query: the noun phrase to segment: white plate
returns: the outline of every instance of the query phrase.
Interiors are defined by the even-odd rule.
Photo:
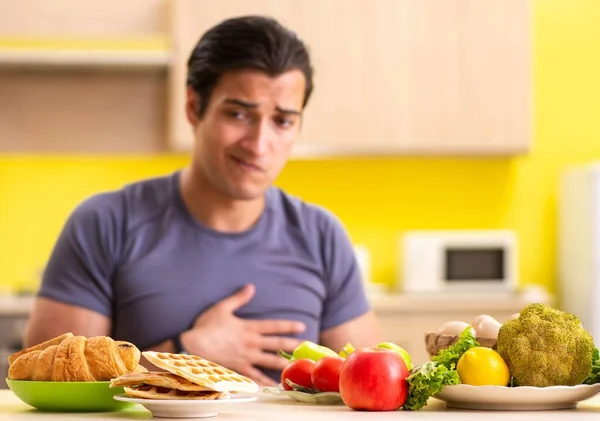
[[[114,396],[114,399],[121,401],[140,404],[150,411],[151,411],[154,417],[171,418],[202,418],[215,417],[225,408],[230,405],[255,401],[258,398],[254,396],[248,397],[233,397],[224,399],[210,400],[187,400],[179,399],[169,400],[151,399],[133,398],[122,394]]]
[[[288,396],[299,402],[315,404],[336,404],[343,403],[340,393],[333,392],[308,393],[296,391],[289,391],[285,390],[280,387],[264,387],[262,392],[270,393],[276,395],[281,395]]]
[[[569,386],[555,386],[542,388],[530,387],[474,386],[462,384],[458,385],[446,386],[434,397],[445,402],[448,407],[467,409],[496,410],[541,410],[574,408],[578,402],[588,399],[600,392],[600,384]]]

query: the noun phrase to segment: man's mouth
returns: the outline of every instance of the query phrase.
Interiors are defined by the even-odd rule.
[[[257,165],[237,157],[231,155],[231,159],[237,164],[244,169],[248,171],[265,171],[261,167]]]

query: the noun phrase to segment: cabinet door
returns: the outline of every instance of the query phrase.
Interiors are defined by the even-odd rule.
[[[463,0],[440,2],[431,0],[424,2],[411,2],[420,5],[415,22],[421,23],[410,32],[419,34],[419,40],[412,45],[413,62],[416,66],[412,77],[417,87],[412,96],[421,114],[413,121],[415,129],[415,141],[424,143],[429,150],[462,153],[513,153],[526,152],[530,145],[531,109],[531,76],[530,5],[527,0],[496,0],[474,1]],[[448,21],[439,13],[443,4],[447,6],[444,15],[454,17]],[[437,32],[429,28],[438,28]],[[420,95],[420,103],[416,98]]]
[[[448,154],[508,154],[526,151],[529,145],[530,103],[529,63],[530,59],[529,4],[524,0],[493,0],[479,1],[457,0],[221,0],[217,2],[206,0],[173,0],[172,20],[174,61],[171,77],[170,137],[175,149],[189,149],[192,137],[183,112],[186,61],[191,50],[203,32],[221,20],[232,16],[257,13],[271,15],[299,34],[309,47],[315,69],[315,90],[305,112],[303,127],[294,156]]]
[[[296,152],[311,149],[319,154],[337,150],[340,145],[344,145],[344,139],[360,144],[360,139],[367,129],[367,119],[363,115],[364,107],[360,104],[366,94],[365,55],[369,25],[363,21],[362,10],[367,8],[367,2],[363,0],[263,0],[175,0],[171,3],[174,9],[171,14],[174,46],[173,67],[171,77],[170,131],[172,144],[178,149],[188,149],[191,142],[191,131],[186,121],[183,108],[187,58],[203,32],[223,19],[244,14],[261,14],[270,15],[295,32],[308,46],[315,71],[314,81],[315,89],[303,117],[302,131],[297,143]]]

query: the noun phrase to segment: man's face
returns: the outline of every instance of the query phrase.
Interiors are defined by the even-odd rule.
[[[297,70],[292,70],[272,78],[261,71],[248,70],[225,73],[216,85],[205,113],[200,120],[195,113],[196,98],[194,91],[188,90],[188,117],[194,128],[196,146],[193,159],[196,170],[200,170],[218,192],[234,199],[241,200],[251,200],[261,197],[282,170],[290,154],[293,143],[299,131],[301,114],[306,82],[303,73]]]

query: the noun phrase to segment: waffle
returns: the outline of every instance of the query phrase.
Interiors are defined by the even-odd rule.
[[[135,398],[149,399],[170,400],[214,400],[223,397],[227,398],[229,396],[226,393],[213,391],[185,391],[174,389],[165,388],[157,386],[147,385],[139,385],[141,386],[129,387],[124,387],[125,395]]]
[[[165,353],[150,351],[145,351],[142,354],[148,361],[156,366],[186,379],[196,384],[203,386],[208,389],[220,392],[232,392],[257,393],[259,389],[258,385],[250,379],[222,366],[195,355],[189,355]]]
[[[210,390],[205,387],[195,384],[184,378],[168,372],[157,372],[137,373],[128,373],[111,380],[110,387],[129,387],[141,385],[146,385],[179,390],[184,391],[203,391]]]

